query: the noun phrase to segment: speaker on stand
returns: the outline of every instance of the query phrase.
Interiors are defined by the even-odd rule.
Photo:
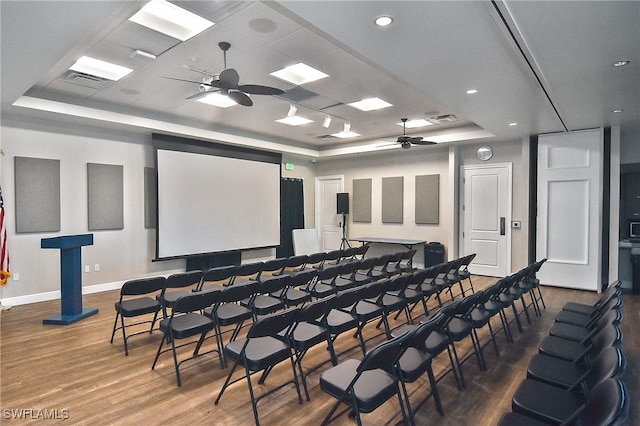
[[[342,237],[340,246],[340,250],[346,249],[347,247],[351,248],[350,244],[346,236],[346,215],[349,214],[349,193],[337,193],[337,214],[342,214],[342,220],[341,224],[342,230]]]

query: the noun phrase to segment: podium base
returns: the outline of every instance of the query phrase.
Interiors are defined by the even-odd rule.
[[[98,313],[99,310],[96,308],[83,308],[81,313],[73,315],[69,315],[59,314],[48,317],[43,319],[43,324],[60,325],[68,325]]]

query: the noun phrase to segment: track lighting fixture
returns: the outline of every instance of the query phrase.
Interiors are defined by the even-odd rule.
[[[324,128],[328,128],[330,126],[331,122],[331,116],[329,114],[325,114],[325,117],[322,125]]]

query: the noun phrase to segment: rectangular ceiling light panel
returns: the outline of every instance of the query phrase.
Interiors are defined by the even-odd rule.
[[[133,71],[132,69],[100,60],[85,56],[83,56],[74,63],[69,69],[74,71],[115,81],[119,80]]]
[[[271,73],[272,76],[296,85],[300,85],[328,77],[328,75],[318,70],[303,63],[297,63],[299,64],[292,65]]]
[[[349,103],[348,105],[358,109],[362,111],[369,111],[376,110],[392,106],[393,105],[379,98],[376,97],[372,98],[368,98],[357,102]]]
[[[238,104],[227,96],[219,93],[210,93],[203,97],[196,100],[199,102],[218,107],[223,108],[227,108],[234,105]]]
[[[208,20],[164,0],[153,0],[148,3],[128,20],[182,41],[185,41],[214,25],[214,23]]]

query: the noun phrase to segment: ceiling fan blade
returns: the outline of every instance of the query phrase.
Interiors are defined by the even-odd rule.
[[[199,92],[184,99],[189,100],[195,100],[200,99],[210,94],[211,93],[213,93],[213,91],[206,91],[202,92]]]
[[[163,78],[179,81],[197,84],[203,84],[211,86],[211,84],[203,83],[202,81],[198,81],[186,79],[171,77],[167,76],[163,76]]]
[[[221,82],[229,87],[235,88],[239,81],[239,76],[236,70],[232,68],[228,68],[230,69],[226,69],[220,73],[219,78]]]
[[[238,90],[247,93],[257,95],[281,95],[285,93],[283,90],[277,88],[266,86],[251,84],[244,84],[238,86]]]
[[[424,138],[420,137],[409,137],[407,141],[413,144],[419,144],[422,140]]]
[[[433,142],[425,140],[420,140],[422,141],[412,142],[412,144],[419,145],[424,145],[422,146],[430,145],[434,145],[438,143],[434,142]]]
[[[229,98],[241,105],[246,106],[248,107],[253,105],[253,101],[244,93],[239,91],[229,91],[228,94]]]

